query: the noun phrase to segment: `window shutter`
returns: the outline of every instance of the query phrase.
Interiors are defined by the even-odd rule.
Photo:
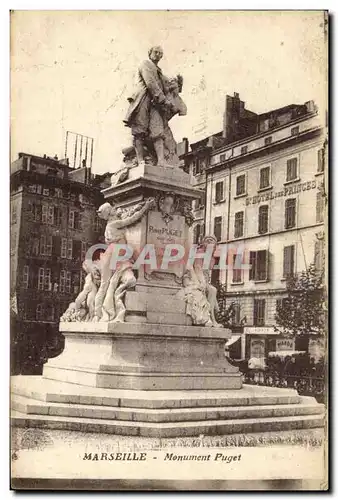
[[[76,260],[81,260],[81,246],[82,242],[79,240],[74,240],[73,243],[73,259]]]
[[[257,252],[256,263],[256,267],[255,280],[264,280],[268,279],[268,254],[267,250],[262,250]]]
[[[283,277],[284,277],[288,276],[289,272],[289,266],[290,268],[289,259],[289,247],[284,247],[283,264]]]
[[[315,267],[318,271],[322,271],[324,266],[324,244],[323,240],[317,240],[316,242],[315,240],[314,263]]]
[[[59,236],[53,236],[53,255],[54,255],[59,257],[61,254],[61,237]]]
[[[257,258],[256,252],[250,252],[249,262],[251,266],[251,267],[249,271],[249,280],[255,280],[256,272],[256,256]]]
[[[253,318],[253,324],[256,325],[257,325],[258,313],[257,315],[258,311],[258,303],[257,299],[254,299],[254,303]]]
[[[323,172],[324,170],[324,149],[319,149],[317,155],[317,172]]]
[[[193,175],[196,175],[196,162],[194,159],[192,163],[193,171]]]
[[[214,218],[214,234],[218,242],[219,241],[221,240],[222,224],[222,217],[220,216]]]
[[[258,233],[261,234],[268,232],[268,206],[266,205],[264,205],[259,207],[259,216]]]
[[[283,259],[283,277],[285,277],[292,276],[294,272],[294,253],[295,249],[294,245],[284,247],[284,248],[283,254],[284,252]]]
[[[205,225],[203,222],[201,225],[200,235],[202,239],[203,238],[205,234]]]
[[[217,182],[216,185],[215,199],[216,203],[223,201],[223,182]]]
[[[319,191],[316,196],[316,222],[318,223],[323,222],[323,218],[324,202],[323,197],[321,192]]]

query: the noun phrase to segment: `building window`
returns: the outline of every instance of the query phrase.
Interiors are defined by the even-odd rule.
[[[52,235],[48,235],[46,239],[46,254],[47,256],[51,256],[52,254],[53,239]]]
[[[67,258],[67,240],[66,238],[62,238],[61,243],[61,258]]]
[[[254,309],[253,320],[254,326],[263,326],[265,323],[265,299],[254,299]]]
[[[102,220],[97,216],[95,216],[94,223],[94,230],[95,232],[99,232],[99,234],[102,230]]]
[[[48,207],[49,209],[48,205],[44,204],[42,206],[42,222],[43,224],[47,224],[48,218],[48,210],[49,212]]]
[[[73,255],[73,241],[72,239],[62,238],[61,241],[61,258],[63,258],[72,259]]]
[[[292,199],[287,199],[285,202],[285,228],[287,229],[295,227],[296,223],[296,199],[294,198],[290,198]]]
[[[48,304],[46,308],[45,317],[46,320],[49,321],[54,321],[55,311],[54,305]]]
[[[40,253],[41,255],[50,256],[52,255],[52,249],[53,239],[51,235],[45,236],[47,235],[41,235],[40,240]]]
[[[248,151],[248,146],[242,146],[241,149],[241,155],[243,155],[247,153]]]
[[[33,237],[30,242],[31,248],[31,254],[35,256],[38,256],[39,254],[39,249],[40,243],[39,238],[35,237]]]
[[[44,317],[44,309],[43,304],[38,304],[36,308],[36,320],[39,321],[43,319]]]
[[[34,204],[33,207],[33,220],[36,222],[41,222],[42,218],[42,206],[40,205]],[[47,220],[47,213],[46,211],[45,220]]]
[[[317,156],[317,172],[323,172],[324,170],[324,150],[323,148],[319,150],[318,149]]]
[[[41,255],[45,255],[46,251],[46,237],[45,235],[41,235],[40,240],[40,253]]]
[[[50,192],[49,194],[49,188],[44,188],[43,191],[43,195],[45,196],[49,196]]]
[[[65,270],[61,270],[60,275],[60,292],[64,293],[65,292],[66,276],[66,272]]]
[[[245,194],[245,174],[241,175],[239,175],[236,179],[236,195],[238,196],[244,194]]]
[[[48,291],[49,291],[52,289],[51,276],[51,270],[52,269],[49,268],[45,269],[44,278],[44,289]]]
[[[226,159],[226,155],[225,154],[221,154],[219,160],[221,163],[225,161]]]
[[[44,281],[45,269],[43,268],[39,268],[38,275],[38,290],[43,290],[44,288]]]
[[[87,245],[85,241],[84,243],[82,240],[81,245],[81,260],[82,262],[85,261],[87,249]]]
[[[324,197],[323,197],[321,192],[319,191],[316,196],[316,222],[319,223],[323,222],[324,218]]]
[[[242,256],[240,253],[237,257],[237,255],[233,255],[233,265],[232,282],[235,283],[241,283],[242,281],[242,271],[241,266],[242,260]],[[240,262],[236,262],[237,258],[241,261]]]
[[[315,241],[315,247],[314,254],[315,252],[314,258],[314,262],[315,268],[319,271],[323,271],[324,269],[324,240],[319,240]]]
[[[266,188],[270,186],[270,167],[265,167],[260,170],[260,189],[262,189]]]
[[[28,191],[31,193],[36,193],[37,191],[37,187],[34,183],[33,185],[29,185],[28,187]]]
[[[68,239],[67,248],[67,259],[72,259],[73,255],[73,241],[72,239]]]
[[[234,312],[232,318],[232,324],[235,325],[240,325],[241,321],[241,308],[239,303],[233,303],[233,310]]]
[[[215,191],[215,202],[218,203],[219,203],[225,200],[223,200],[224,192],[223,194],[224,189],[224,185],[223,181],[219,182],[216,182]]]
[[[197,175],[203,173],[206,167],[206,164],[207,162],[205,158],[196,158],[193,162],[193,175]]]
[[[292,127],[291,130],[291,136],[295,136],[299,134],[299,126],[295,126],[297,127]]]
[[[71,272],[65,270],[61,270],[60,275],[60,292],[65,293],[63,292],[70,293],[71,291]]]
[[[222,216],[218,216],[214,218],[214,236],[215,236],[217,241],[221,241],[222,235]]]
[[[74,229],[75,219],[75,212],[74,210],[70,210],[69,212],[68,225],[70,228]]]
[[[16,203],[13,202],[12,204],[11,211],[11,223],[14,224],[17,222],[17,207]]]
[[[249,280],[258,281],[264,281],[268,280],[268,250],[262,250],[258,251],[250,251],[250,263],[251,267],[249,273]]]
[[[272,142],[272,136],[268,136],[270,137],[266,137],[264,140],[264,145],[266,146],[271,144]]]
[[[55,196],[58,198],[62,198],[62,189],[60,188],[55,188]]]
[[[198,210],[204,208],[205,204],[205,194],[203,191],[201,198],[196,199],[194,203],[194,210]]]
[[[283,277],[286,278],[293,276],[294,272],[294,265],[295,249],[295,245],[292,245],[284,247],[283,258]]]
[[[26,264],[23,268],[23,277],[22,284],[24,289],[28,289],[29,279],[29,266],[27,265]]]
[[[79,293],[80,281],[80,274],[77,273],[73,275],[73,281],[74,293],[77,294]]]
[[[285,298],[276,299],[276,315],[278,310],[278,309],[285,308],[287,305],[287,301],[288,301],[287,297],[283,297]]]
[[[48,209],[48,218],[47,220],[49,225],[53,225],[54,223],[54,206],[49,206]]]
[[[286,180],[287,182],[290,181],[297,179],[297,158],[294,158],[287,160],[287,171]]]
[[[193,234],[193,243],[195,244],[199,244],[201,235],[201,226],[202,225],[198,224],[194,227]]]
[[[210,280],[212,284],[216,287],[219,285],[220,279],[219,258],[220,257],[216,257],[214,263],[214,265],[211,272],[211,278]]]
[[[242,211],[235,213],[234,232],[234,238],[238,238],[243,236],[244,232],[244,212]]]
[[[54,207],[54,223],[56,226],[60,226],[61,225],[62,217],[62,212],[60,208],[58,207]]]
[[[76,211],[75,213],[74,211],[74,229],[79,230],[83,229],[82,228],[82,226],[81,213]]]
[[[264,234],[268,232],[268,213],[269,209],[268,205],[263,205],[259,207],[259,216],[258,233],[260,234]]]
[[[36,193],[38,194],[42,194],[42,186],[41,185],[37,185]]]
[[[71,272],[67,271],[66,273],[65,288],[66,293],[70,293],[71,291]]]

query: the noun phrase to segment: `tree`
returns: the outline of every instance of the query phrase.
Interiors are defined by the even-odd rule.
[[[218,307],[217,319],[219,323],[221,323],[225,327],[230,329],[233,323],[236,311],[235,310],[235,303],[233,302],[230,303],[229,307],[226,307],[226,301],[227,297],[226,288],[225,284],[218,283],[217,289]]]
[[[325,289],[323,281],[323,273],[318,271],[312,263],[307,270],[288,278],[286,283],[287,297],[277,303],[276,314],[275,318],[277,323],[274,330],[286,336],[324,335],[326,327],[325,300]]]

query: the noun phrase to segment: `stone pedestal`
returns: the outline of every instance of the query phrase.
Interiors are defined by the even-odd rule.
[[[134,323],[64,323],[59,326],[65,337],[65,349],[61,355],[48,361],[43,370],[43,378],[101,388],[145,390],[200,390],[239,389],[242,385],[241,375],[236,367],[230,365],[224,356],[223,344],[232,335],[227,329],[144,323],[140,324]]]

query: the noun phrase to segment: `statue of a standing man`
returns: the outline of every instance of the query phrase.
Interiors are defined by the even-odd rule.
[[[182,100],[176,97],[176,105],[171,93],[170,80],[164,76],[158,64],[163,55],[163,49],[158,46],[154,46],[148,51],[149,59],[142,62],[138,70],[137,77],[137,87],[132,97],[128,98],[130,105],[124,123],[131,128],[138,164],[144,164],[144,145],[150,140],[156,153],[158,166],[164,166],[167,164],[165,157],[166,139],[171,132],[168,126],[168,120],[177,113],[181,115],[186,114],[186,108]]]

